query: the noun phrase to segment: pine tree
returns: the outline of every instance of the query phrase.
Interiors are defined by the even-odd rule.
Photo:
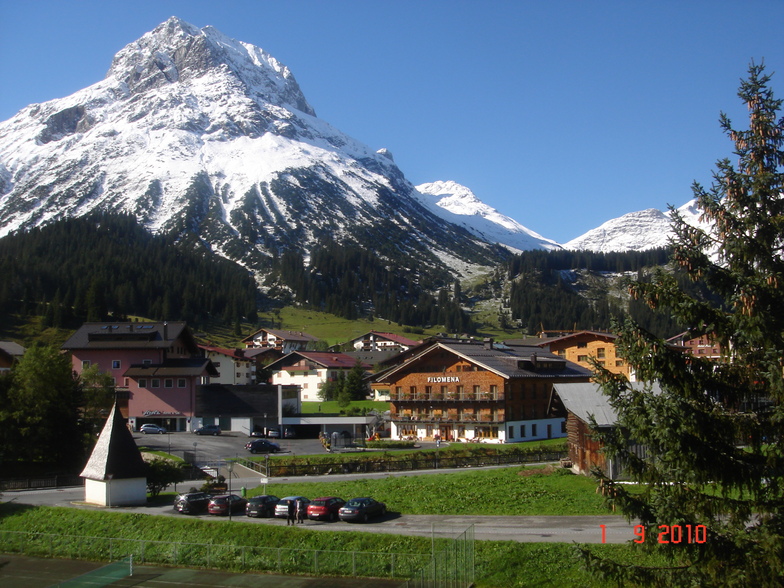
[[[620,327],[619,348],[642,382],[659,382],[660,392],[651,385],[637,393],[623,380],[604,373],[600,380],[618,414],[618,425],[612,432],[600,435],[609,456],[624,462],[627,474],[643,488],[639,494],[596,473],[610,502],[629,518],[641,522],[646,532],[645,548],[655,549],[670,557],[671,567],[651,568],[618,565],[581,548],[589,568],[620,585],[771,586],[784,583],[784,344],[784,123],[778,116],[783,101],[774,99],[763,65],[750,65],[748,78],[742,81],[738,95],[749,108],[749,130],[734,130],[727,115],[721,114],[721,125],[735,145],[736,166],[728,158],[718,162],[711,188],[693,187],[703,218],[713,227],[705,231],[689,226],[676,213],[673,261],[695,281],[704,282],[713,297],[686,292],[672,275],[660,274],[650,283],[635,282],[630,288],[633,295],[658,311],[671,313],[696,334],[710,334],[721,343],[726,359],[717,364],[670,347],[629,321]],[[674,530],[664,539],[675,540],[675,527],[683,535],[678,543],[658,544],[664,524]],[[636,443],[648,452],[641,457],[628,449]]]

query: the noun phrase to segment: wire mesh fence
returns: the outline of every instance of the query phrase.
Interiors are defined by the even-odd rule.
[[[474,524],[461,531],[441,528],[437,531],[433,527],[433,555],[429,562],[410,577],[403,588],[467,588],[473,585],[475,578],[475,557],[474,553],[475,535]],[[442,540],[445,535],[449,540]]]
[[[68,535],[0,530],[0,551],[42,557],[56,557],[102,561],[113,561],[131,556],[136,564],[156,564],[217,569],[240,572],[261,571],[322,576],[337,576],[410,578],[431,560],[431,553],[405,553],[302,549],[163,541]]]

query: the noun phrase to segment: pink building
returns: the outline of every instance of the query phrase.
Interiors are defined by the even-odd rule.
[[[191,430],[191,419],[196,415],[196,387],[218,374],[209,359],[200,356],[200,350],[189,328],[184,322],[158,323],[86,323],[68,339],[62,348],[71,352],[73,369],[79,374],[88,367],[95,365],[102,372],[110,374],[114,380],[122,412],[134,430],[144,423],[158,424],[172,431]]]

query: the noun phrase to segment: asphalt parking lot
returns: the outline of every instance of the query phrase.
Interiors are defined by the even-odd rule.
[[[198,435],[187,432],[179,432],[160,435],[148,435],[135,432],[133,436],[138,446],[166,452],[182,458],[186,452],[194,455],[194,460],[198,463],[210,463],[236,457],[247,457],[251,455],[245,448],[245,444],[252,438],[242,432],[228,431],[218,436]],[[286,439],[268,439],[281,447],[281,454],[297,455],[324,453],[324,449],[319,439]]]

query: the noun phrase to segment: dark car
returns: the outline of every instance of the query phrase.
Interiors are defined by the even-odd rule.
[[[277,444],[263,439],[256,439],[245,444],[245,448],[253,454],[260,453],[275,453],[279,451],[281,447]]]
[[[378,516],[382,516],[386,514],[386,505],[369,497],[355,498],[348,501],[344,506],[339,509],[339,518],[343,521],[356,521],[367,522],[371,517]]]
[[[279,501],[275,507],[275,517],[283,518],[287,518],[288,514],[288,506],[289,502],[296,502],[297,498],[303,501],[306,508],[310,501],[310,500],[303,496],[289,496],[283,498]]]
[[[338,510],[346,503],[340,498],[332,496],[333,497],[322,497],[314,499],[307,507],[307,514],[309,519],[318,520],[338,521]]]
[[[197,514],[207,512],[208,507],[211,497],[209,494],[202,492],[191,492],[182,494],[176,496],[174,502],[174,510],[183,514]]]
[[[167,433],[167,429],[155,424],[147,424],[143,424],[140,428],[140,432],[143,434],[163,434]]]
[[[221,428],[217,425],[205,425],[197,429],[193,432],[198,435],[221,435]]]
[[[224,495],[214,496],[210,501],[208,507],[209,514],[214,515],[227,515],[230,513],[244,513],[246,508],[247,500],[235,494]]]
[[[246,507],[246,515],[249,517],[275,517],[275,507],[280,499],[276,496],[270,495],[261,495],[252,497],[248,501]]]

